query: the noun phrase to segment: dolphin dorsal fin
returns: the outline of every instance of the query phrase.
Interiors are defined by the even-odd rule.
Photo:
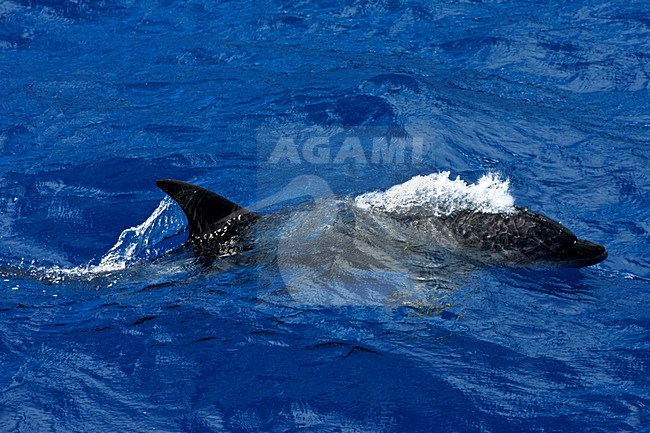
[[[156,181],[157,186],[178,203],[188,219],[190,238],[199,238],[213,233],[233,221],[249,221],[256,218],[256,214],[207,189],[186,182],[170,179],[161,179]]]

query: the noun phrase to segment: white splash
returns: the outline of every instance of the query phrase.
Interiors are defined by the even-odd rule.
[[[166,228],[172,224],[170,218],[166,212],[169,208],[172,202],[169,198],[165,197],[151,215],[142,223],[137,226],[126,229],[121,233],[115,245],[103,256],[98,265],[94,266],[94,272],[107,272],[125,269],[130,264],[137,260],[140,255],[148,253],[150,246],[162,240],[162,236],[158,235],[164,233]]]
[[[511,213],[515,211],[514,200],[509,191],[509,179],[502,179],[498,174],[490,173],[483,176],[474,184],[468,184],[459,177],[453,180],[449,178],[450,172],[446,171],[423,176],[416,176],[402,184],[396,185],[385,191],[372,192],[361,195],[355,198],[355,204],[362,209],[371,210],[377,210],[389,213],[400,214],[415,210],[421,210],[434,216],[445,216],[459,210],[470,210],[487,213]]]
[[[67,277],[86,277],[91,279],[99,275],[105,274],[126,269],[130,265],[148,257],[154,247],[173,231],[178,232],[184,228],[184,220],[176,216],[173,212],[169,211],[172,201],[169,197],[165,197],[149,217],[143,222],[137,226],[125,229],[120,235],[116,243],[100,260],[97,264],[91,263],[71,268],[65,268],[56,266],[45,270],[46,275],[54,282],[62,281]]]

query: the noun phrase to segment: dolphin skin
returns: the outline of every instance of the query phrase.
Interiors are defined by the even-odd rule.
[[[459,242],[466,247],[490,253],[500,253],[514,263],[536,263],[547,266],[580,268],[597,264],[606,259],[608,254],[605,247],[596,243],[578,238],[568,229],[559,223],[547,217],[518,206],[513,214],[498,214],[463,211],[454,214],[447,218],[447,224]]]
[[[486,213],[466,210],[458,211],[438,219],[437,225],[445,228],[447,236],[451,235],[457,246],[485,258],[485,262],[517,266],[539,266],[579,268],[594,265],[606,259],[608,254],[602,245],[578,238],[568,229],[552,219],[524,208],[516,207],[513,213]],[[179,205],[188,219],[189,234],[186,244],[191,245],[198,255],[224,255],[252,248],[252,242],[246,235],[249,227],[262,216],[246,209],[207,189],[185,182],[169,179],[161,179],[155,183]]]

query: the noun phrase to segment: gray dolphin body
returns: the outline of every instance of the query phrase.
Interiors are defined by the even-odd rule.
[[[543,215],[535,213],[525,208],[516,208],[515,212],[507,214],[460,211],[438,219],[435,223],[439,230],[444,229],[445,235],[452,238],[457,246],[487,258],[486,262],[517,266],[542,266],[579,268],[594,265],[607,258],[607,251],[602,245],[577,238],[569,229]],[[159,187],[178,203],[188,219],[189,235],[186,243],[194,248],[197,254],[217,256],[251,248],[252,244],[247,235],[248,230],[261,216],[236,204],[221,196],[204,188],[177,180],[163,179],[156,182]]]

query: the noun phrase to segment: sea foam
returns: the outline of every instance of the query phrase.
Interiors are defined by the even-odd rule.
[[[468,184],[458,176],[452,180],[448,171],[438,173],[416,176],[406,182],[392,187],[385,191],[372,192],[363,194],[355,198],[355,204],[362,209],[375,210],[396,214],[403,214],[416,209],[435,216],[446,216],[460,210],[468,210],[487,213],[511,213],[515,211],[514,200],[509,191],[509,180],[501,178],[499,174],[491,173],[482,176],[476,183]]]

